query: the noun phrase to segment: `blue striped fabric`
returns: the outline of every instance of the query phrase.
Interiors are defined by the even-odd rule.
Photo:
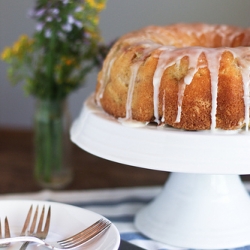
[[[147,250],[166,250],[179,249],[181,248],[172,247],[156,241],[152,240],[138,232],[134,225],[134,217],[137,212],[151,201],[154,197],[158,195],[161,190],[161,187],[142,187],[138,188],[125,188],[105,190],[72,191],[62,191],[58,192],[48,191],[26,194],[20,194],[4,195],[0,196],[0,200],[7,199],[5,200],[16,199],[26,199],[41,200],[61,202],[90,210],[104,216],[113,222],[120,232],[121,239],[128,241]],[[237,248],[237,250],[250,250],[250,245],[245,247]],[[248,185],[248,190],[250,190],[250,185]]]

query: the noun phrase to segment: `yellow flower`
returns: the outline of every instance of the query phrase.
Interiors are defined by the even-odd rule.
[[[11,56],[11,48],[9,47],[7,47],[2,51],[1,56],[1,60],[8,60]]]
[[[13,45],[13,50],[14,52],[18,52],[21,46],[21,45],[25,39],[24,35],[21,35],[18,39]]]
[[[12,47],[7,47],[2,51],[1,58],[3,60],[8,60],[14,57],[22,58],[27,52],[32,50],[32,48],[33,40],[31,39],[26,35],[21,35],[18,40],[14,43]]]
[[[90,7],[97,9],[97,11],[100,11],[104,9],[105,7],[105,3],[103,2],[99,2],[101,1],[97,2],[96,0],[89,0],[85,1],[90,5]]]
[[[65,69],[65,67],[67,67],[71,68],[76,66],[77,64],[76,60],[74,58],[66,57],[61,57],[61,58],[60,62],[56,65],[55,70],[58,75],[59,79],[58,77],[59,84],[60,83],[62,82],[60,77],[62,74],[62,73]]]
[[[71,66],[75,64],[76,64],[76,60],[74,58],[66,57],[62,57],[61,62],[63,63],[61,65]]]
[[[15,42],[12,48],[12,50],[13,54],[18,55],[20,51],[21,45],[20,41],[18,40],[19,41]]]
[[[65,64],[68,66],[72,65],[74,62],[74,60],[72,59],[67,59],[66,61],[65,59]]]

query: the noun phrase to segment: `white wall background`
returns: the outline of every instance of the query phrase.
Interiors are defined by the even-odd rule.
[[[158,25],[164,25],[179,22],[196,22],[219,23],[241,26],[246,27],[250,26],[250,0],[108,0],[107,8],[102,12],[100,27],[104,38],[106,42],[111,41],[122,34],[141,27],[153,24]],[[34,108],[34,98],[25,96],[21,86],[11,86],[6,77],[6,73],[7,65],[0,60],[0,127],[29,128],[32,126],[32,120]],[[0,0],[0,52],[6,46],[10,45],[18,38],[20,34],[32,34],[34,27],[33,21],[27,18],[27,11],[34,5],[34,0]],[[77,116],[82,106],[83,102],[92,91],[94,91],[95,85],[96,72],[90,74],[86,83],[82,88],[70,95],[69,102],[73,119]]]

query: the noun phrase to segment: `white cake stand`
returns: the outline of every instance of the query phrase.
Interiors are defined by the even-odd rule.
[[[250,245],[250,199],[239,177],[240,174],[250,174],[250,135],[245,132],[218,132],[214,133],[206,132],[192,132],[163,127],[147,126],[137,128],[124,126],[115,119],[106,114],[94,104],[93,96],[90,96],[86,102],[80,115],[71,128],[71,140],[83,149],[100,157],[113,161],[138,167],[173,172],[159,196],[147,206],[137,213],[135,220],[135,225],[142,233],[151,238],[173,246],[200,249],[224,249]]]

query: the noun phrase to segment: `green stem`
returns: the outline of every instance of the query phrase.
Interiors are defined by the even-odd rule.
[[[50,95],[49,95],[51,99],[55,99],[56,91],[54,88],[55,88],[54,79],[54,69],[56,62],[56,35],[54,31],[55,30],[52,30],[51,35],[48,46],[48,50],[46,51],[47,55],[47,59],[46,63],[47,67],[47,79],[46,79],[48,86],[48,93],[50,93]]]
[[[63,125],[63,102],[59,101],[40,100],[35,118],[35,149],[36,155],[35,170],[36,178],[41,179],[45,182],[50,182],[56,172],[60,171],[63,166],[63,138],[64,134]]]

